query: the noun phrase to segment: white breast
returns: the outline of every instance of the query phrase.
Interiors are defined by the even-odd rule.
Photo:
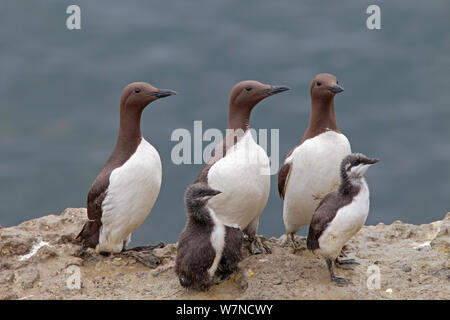
[[[209,205],[214,211],[220,221],[229,226],[237,227],[244,229],[255,219],[261,214],[267,202],[270,189],[270,171],[269,160],[265,150],[256,143],[251,134],[249,129],[238,143],[227,151],[226,156],[215,163],[210,169],[208,173],[208,182],[212,188],[223,192],[209,200]]]
[[[333,131],[327,131],[311,139],[307,140],[293,151],[290,157],[286,159],[286,162],[291,163],[291,169],[285,193],[283,213],[283,217],[287,233],[296,232],[303,226],[308,225],[317,206],[322,199],[329,193],[334,191],[338,188],[340,181],[340,164],[344,157],[351,153],[350,143],[344,135]]]
[[[324,255],[333,259],[334,259],[339,255],[342,248],[348,240],[360,230],[364,224],[368,216],[370,203],[369,196],[369,190],[365,181],[363,180],[360,191],[350,204],[339,209],[334,219],[330,222],[325,230],[319,238],[319,252]]]
[[[218,220],[213,210],[209,209],[212,218],[214,223],[214,228],[211,234],[210,240],[213,247],[215,251],[215,257],[212,266],[208,270],[209,275],[212,277],[215,273],[222,256],[224,246],[225,242],[225,228],[223,224]]]
[[[132,232],[141,225],[151,210],[158,196],[160,190],[162,175],[162,169],[160,157],[156,149],[143,138],[135,153],[121,166],[112,171],[109,181],[110,182],[107,193],[102,205],[102,225],[99,244],[96,249],[97,251],[120,252],[123,247],[123,243]]]

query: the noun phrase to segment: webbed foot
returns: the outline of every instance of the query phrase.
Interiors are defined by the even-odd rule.
[[[330,278],[332,279],[331,280],[337,284],[337,285],[341,285],[342,286],[351,284],[353,283],[349,280],[344,278],[334,276]]]
[[[339,268],[343,269],[352,270],[358,265],[361,264],[353,259],[338,259],[338,257],[335,261],[335,265]]]
[[[259,254],[269,254],[271,253],[271,249],[261,240],[261,238],[256,235],[251,240],[250,249],[250,253],[254,255]]]

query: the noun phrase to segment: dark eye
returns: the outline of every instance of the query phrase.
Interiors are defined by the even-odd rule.
[[[137,88],[134,90],[136,94],[137,93],[138,93],[142,90],[139,88]]]
[[[321,82],[317,82],[317,86],[321,86]]]
[[[252,87],[246,87],[245,90],[247,91],[251,91],[252,89]]]
[[[360,164],[360,160],[353,160],[352,163],[353,166],[356,166]]]

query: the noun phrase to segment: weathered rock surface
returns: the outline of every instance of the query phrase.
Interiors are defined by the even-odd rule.
[[[78,253],[80,248],[73,239],[81,227],[86,216],[86,209],[67,209],[60,215],[51,215],[28,221],[14,227],[0,228],[0,299],[304,299],[450,299],[450,212],[442,221],[416,226],[397,221],[390,225],[365,226],[346,246],[349,257],[356,258],[360,264],[354,271],[337,269],[336,274],[351,280],[353,285],[339,287],[330,282],[328,272],[324,261],[307,250],[304,237],[299,237],[299,249],[295,250],[285,241],[284,236],[279,239],[273,238],[266,240],[273,253],[269,255],[246,256],[240,264],[240,272],[235,273],[229,280],[213,287],[206,293],[185,290],[181,288],[174,273],[174,262],[176,254],[176,243],[153,250],[153,256],[147,256],[138,252],[105,257],[88,250],[81,259]],[[370,288],[377,283],[368,281],[373,271],[380,270],[379,288]]]

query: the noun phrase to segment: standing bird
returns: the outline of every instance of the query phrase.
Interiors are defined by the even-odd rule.
[[[264,149],[256,143],[251,134],[249,122],[251,111],[260,101],[272,95],[288,90],[288,87],[267,85],[256,81],[242,81],[235,85],[232,90],[229,99],[228,126],[225,139],[217,145],[206,165],[197,177],[196,182],[206,182],[213,188],[223,192],[211,200],[209,205],[214,211],[219,219],[227,226],[240,228],[248,236],[251,243],[250,251],[254,254],[263,253],[269,253],[270,249],[264,245],[256,235],[259,221],[259,216],[265,207],[267,202],[270,190],[270,174],[269,159]]]
[[[368,186],[365,180],[364,175],[368,168],[379,161],[379,159],[371,159],[360,153],[353,153],[345,158],[342,162],[340,172],[341,182],[338,191],[330,193],[322,200],[315,211],[311,222],[307,239],[307,247],[314,252],[318,252],[325,258],[330,274],[332,281],[340,285],[351,284],[349,280],[335,276],[333,270],[333,260],[338,267],[348,269],[352,269],[356,263],[353,259],[339,260],[338,257],[344,244],[361,229],[365,222],[368,216],[370,203]]]
[[[156,149],[142,137],[140,123],[142,112],[147,105],[156,100],[176,94],[175,91],[156,88],[145,82],[136,82],[128,85],[124,88],[120,102],[120,126],[117,141],[112,153],[90,188],[87,198],[87,210],[88,220],[76,238],[81,240],[83,248],[91,247],[100,253],[118,253],[125,249],[131,238],[131,233],[141,225],[151,210],[159,194],[162,176],[162,169],[160,157]]]
[[[208,205],[208,200],[222,192],[213,189],[205,183],[195,183],[188,188],[185,194],[185,202],[187,213],[187,223],[179,238],[177,252],[175,271],[182,286],[188,288],[193,288],[199,290],[208,290],[213,282],[216,272],[222,276],[226,276],[237,268],[237,264],[241,259],[242,232],[238,229],[227,227],[222,224],[217,218],[214,212]]]
[[[290,236],[295,248],[295,234],[302,227],[309,224],[315,209],[325,195],[337,189],[339,185],[339,167],[343,158],[352,152],[349,141],[338,129],[334,106],[334,96],[344,90],[338,83],[337,77],[330,74],[318,74],[313,80],[310,87],[311,103],[311,112],[309,124],[298,146],[294,147],[287,155],[278,175],[278,188],[280,196],[284,199],[283,212],[283,218],[287,235]]]

